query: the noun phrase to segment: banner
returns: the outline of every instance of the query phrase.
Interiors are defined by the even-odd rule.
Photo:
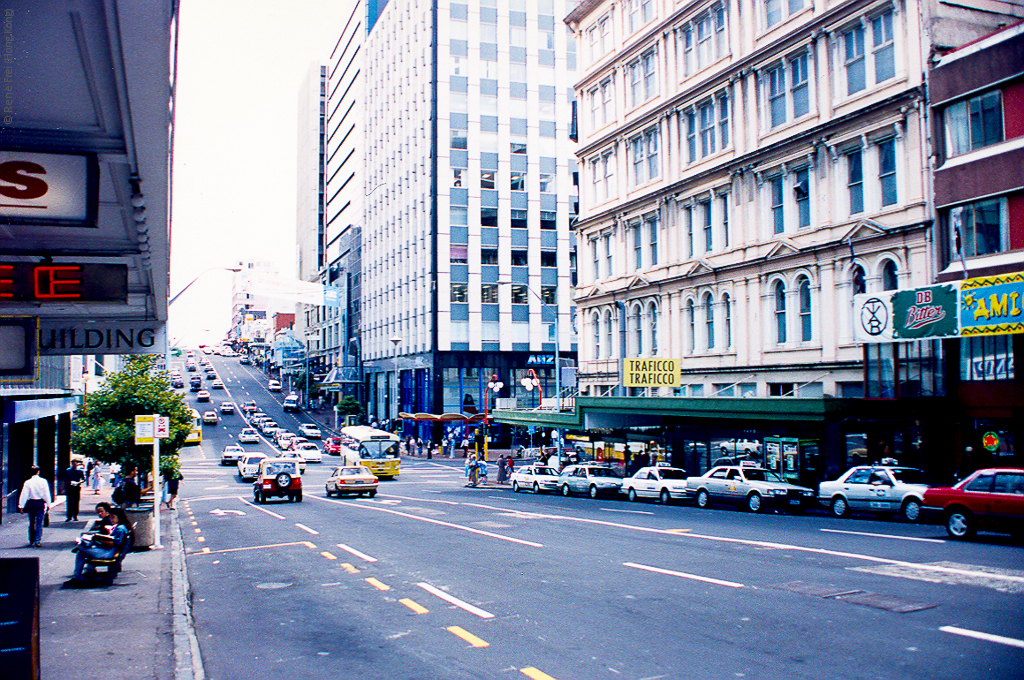
[[[316,283],[247,271],[240,275],[240,291],[250,294],[318,306],[337,307],[342,306],[342,291],[337,288],[326,286]]]
[[[974,336],[1016,334],[1024,333],[1024,317],[1021,312],[1024,307],[1024,272],[1005,275],[966,279],[960,283],[961,299],[959,320],[962,337]]]
[[[680,360],[676,359],[635,358],[622,360],[622,366],[623,386],[628,387],[678,387],[680,382]]]
[[[930,338],[955,337],[959,334],[957,318],[958,283],[952,283],[919,288],[854,295],[854,309],[856,314],[854,326],[854,336],[857,341],[868,343],[907,341]]]

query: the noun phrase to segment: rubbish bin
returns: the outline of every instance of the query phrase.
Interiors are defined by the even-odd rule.
[[[154,543],[154,519],[155,513],[153,504],[142,504],[124,508],[128,521],[134,525],[134,533],[133,548],[151,547]]]

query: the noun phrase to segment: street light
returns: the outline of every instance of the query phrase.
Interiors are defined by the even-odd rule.
[[[535,386],[538,390],[539,394],[539,404],[543,405],[543,393],[540,381],[533,368],[527,370],[530,377],[524,377],[520,382],[527,391],[531,391]]]
[[[485,391],[484,410],[484,430],[483,453],[483,461],[487,460],[489,432],[488,410],[489,408],[489,392],[493,391],[496,393],[504,387],[504,384],[498,380],[497,374],[491,376]]]

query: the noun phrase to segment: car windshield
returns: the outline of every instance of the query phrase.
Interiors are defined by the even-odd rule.
[[[608,468],[596,467],[594,468],[590,468],[590,476],[597,477],[604,477],[619,478],[620,476],[615,470]]]
[[[743,474],[748,481],[755,481],[781,483],[785,483],[783,479],[776,473],[762,469],[743,468]]]
[[[889,471],[898,482],[906,484],[930,484],[928,479],[921,470],[910,468],[891,468]]]
[[[663,468],[658,470],[662,479],[686,479],[686,475],[685,470],[673,468]]]
[[[358,476],[363,474],[363,468],[343,468],[340,472],[341,476]]]
[[[390,440],[373,440],[362,443],[359,448],[360,458],[368,459],[398,458],[398,443]]]

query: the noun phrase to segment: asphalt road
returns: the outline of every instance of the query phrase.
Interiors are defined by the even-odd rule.
[[[734,510],[513,493],[510,489],[464,488],[460,461],[404,460],[400,479],[383,483],[375,499],[327,499],[322,486],[337,458],[325,455],[323,465],[308,465],[303,503],[252,504],[251,486],[219,462],[220,450],[234,439],[243,422],[239,414],[204,428],[204,444],[183,451],[182,522],[197,636],[208,678],[602,678],[1024,678],[1024,547],[995,534],[964,543],[947,540],[943,528],[867,518],[837,519],[823,513],[754,515]],[[267,393],[261,373],[232,359],[211,357],[235,402],[252,399],[292,431],[299,421],[279,408],[284,395]],[[212,391],[214,404],[228,397]]]

